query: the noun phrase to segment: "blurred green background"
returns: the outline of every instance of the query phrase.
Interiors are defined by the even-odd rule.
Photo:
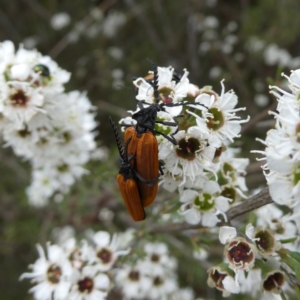
[[[248,153],[253,149],[261,149],[262,145],[253,141],[255,137],[265,138],[265,133],[273,124],[267,113],[270,108],[274,109],[275,98],[268,93],[268,85],[272,83],[281,84],[280,73],[300,67],[298,55],[300,51],[300,2],[293,0],[252,0],[226,1],[208,0],[204,1],[190,0],[183,1],[177,0],[108,0],[104,1],[92,0],[1,0],[0,11],[0,40],[12,40],[17,47],[22,44],[29,49],[36,48],[44,55],[49,55],[64,69],[72,73],[71,81],[66,86],[67,91],[75,90],[86,91],[92,103],[98,107],[99,134],[97,138],[99,145],[108,147],[109,159],[104,162],[92,162],[87,167],[91,172],[71,190],[62,203],[52,203],[41,210],[28,206],[25,191],[30,181],[30,166],[14,155],[10,149],[3,148],[0,153],[0,299],[32,299],[27,292],[30,286],[28,280],[18,283],[18,278],[37,257],[35,243],[44,244],[53,238],[53,228],[72,225],[80,236],[88,227],[97,230],[122,231],[129,226],[141,226],[132,223],[125,211],[116,187],[115,177],[118,169],[117,155],[108,119],[109,114],[116,120],[127,115],[126,110],[136,109],[132,77],[145,75],[151,69],[147,57],[161,66],[172,66],[179,71],[186,67],[190,73],[190,81],[198,86],[211,85],[219,93],[221,89],[220,80],[224,78],[226,90],[234,89],[239,99],[239,106],[248,107],[243,117],[249,114],[253,121],[244,128],[244,136],[235,144],[241,147],[245,157],[250,157],[252,163],[248,170],[248,186],[253,189],[265,183],[259,167],[255,160],[255,156]],[[221,293],[206,287],[206,266],[193,267],[195,263],[191,252],[184,249],[191,243],[181,238],[182,244],[172,246],[181,266],[179,277],[183,286],[191,285],[199,297],[206,299],[221,299]],[[54,18],[60,12],[70,21],[62,28],[53,28],[58,25]],[[114,212],[113,218],[106,218],[98,212],[104,207]],[[222,250],[214,249],[211,254],[217,263],[221,261]],[[172,238],[162,235],[157,238],[172,243]],[[161,190],[157,201],[163,201],[164,197]],[[230,296],[230,299],[247,299],[241,296]],[[148,219],[143,226],[150,226]],[[116,295],[110,299],[118,299]]]

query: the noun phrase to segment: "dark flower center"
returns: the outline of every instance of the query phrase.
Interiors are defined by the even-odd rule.
[[[297,142],[300,143],[300,124],[299,122],[296,126],[296,130]]]
[[[103,248],[102,250],[97,253],[97,257],[105,264],[110,263],[112,259],[112,252],[110,250]]]
[[[153,281],[153,284],[156,286],[162,285],[163,283],[163,279],[161,277],[157,276],[156,276]]]
[[[201,211],[208,211],[214,207],[215,203],[210,194],[204,193],[201,198],[198,196],[196,197],[194,201],[194,205],[198,207]]]
[[[29,132],[26,128],[22,130],[17,131],[19,132],[18,133],[20,137],[24,138],[30,135],[30,130]]]
[[[79,281],[78,281],[77,285],[78,283],[78,288],[80,292],[84,293],[88,292],[89,293],[92,291],[93,287],[94,284],[92,279],[88,277],[85,277],[85,278]]]
[[[60,278],[62,274],[61,268],[55,264],[54,264],[50,266],[47,271],[47,277],[50,282],[54,284],[55,284],[59,283],[60,279]]]
[[[257,232],[255,236],[255,238],[259,238],[259,240],[255,241],[256,244],[260,250],[266,252],[271,251],[273,250],[275,245],[275,241],[273,237],[269,231],[265,230],[260,230],[262,231]]]
[[[231,204],[233,204],[235,202],[236,198],[236,192],[234,188],[229,187],[225,187],[222,192],[221,195],[232,200],[230,203]]]
[[[264,280],[263,286],[265,290],[270,291],[274,290],[275,289],[280,290],[280,289],[284,282],[284,277],[282,273],[280,272],[274,272],[273,274],[269,275],[265,281]]]
[[[132,271],[130,272],[128,277],[129,277],[131,281],[139,281],[140,275],[138,271]]]
[[[300,166],[298,166],[295,170],[294,175],[294,179],[293,181],[294,185],[297,185],[300,180]]]
[[[178,142],[179,149],[178,147],[176,150],[176,152],[178,156],[188,160],[193,160],[196,156],[196,151],[198,151],[200,147],[200,143],[198,139],[194,138],[189,138],[188,140],[182,139]]]
[[[223,151],[223,147],[218,147],[220,148],[216,148],[215,155],[214,154],[214,159],[218,159],[221,155]]]
[[[281,223],[277,221],[279,220],[276,219],[272,219],[271,221],[276,227],[275,232],[278,234],[283,234],[285,230]]]
[[[224,290],[224,287],[222,282],[223,280],[227,275],[226,273],[221,273],[216,270],[213,271],[215,272],[211,272],[210,275],[211,278],[215,284],[216,287],[222,290]]]
[[[252,261],[254,259],[254,255],[248,243],[243,242],[239,241],[232,241],[229,246],[228,255],[231,260],[232,261],[236,263],[243,263]]]
[[[159,96],[161,101],[167,104],[171,103],[173,102],[173,98],[169,95],[171,94],[173,90],[168,88],[163,88],[159,90]]]
[[[215,108],[212,108],[208,111],[214,116],[212,117],[208,117],[207,120],[207,124],[208,128],[209,128],[215,131],[221,128],[224,124],[224,118],[222,113],[219,109]]]
[[[156,254],[152,254],[151,259],[152,262],[159,262],[160,258],[160,256]]]
[[[57,165],[57,170],[62,173],[67,172],[69,170],[69,166],[66,164],[62,164],[58,166]]]
[[[25,95],[24,91],[20,90],[16,90],[18,91],[14,94],[10,96],[10,98],[12,102],[13,106],[25,106],[28,101],[28,97]]]

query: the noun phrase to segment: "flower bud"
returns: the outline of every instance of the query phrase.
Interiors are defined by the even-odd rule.
[[[270,272],[263,278],[262,285],[262,287],[265,291],[270,292],[277,294],[280,294],[281,292],[281,288],[283,285],[285,281],[284,274],[279,270],[275,270]]]
[[[238,285],[236,283],[234,279],[232,271],[225,266],[215,266],[208,269],[208,278],[207,283],[210,287],[214,287],[219,290],[223,292],[223,297],[227,297],[228,296],[232,293],[239,293],[240,289]]]

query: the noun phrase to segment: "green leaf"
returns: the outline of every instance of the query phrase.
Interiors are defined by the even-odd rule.
[[[289,256],[290,256],[294,259],[299,263],[300,263],[300,253],[298,252],[291,251],[289,252]]]
[[[299,261],[295,259],[289,254],[287,255],[282,257],[282,261],[284,262],[295,272],[297,281],[300,282],[300,262],[297,262]],[[298,260],[299,256],[298,258],[299,253],[293,252],[292,256],[296,254]]]
[[[281,244],[285,244],[294,242],[297,238],[298,237],[294,237],[294,238],[285,239],[283,240],[279,240]]]
[[[282,300],[287,300],[287,299],[283,291],[282,291],[280,295]]]
[[[179,202],[175,204],[169,208],[168,208],[165,210],[160,213],[162,214],[169,214],[177,212],[180,207],[181,207],[182,203]]]
[[[300,300],[300,289],[296,284],[295,289],[297,297],[298,300]]]

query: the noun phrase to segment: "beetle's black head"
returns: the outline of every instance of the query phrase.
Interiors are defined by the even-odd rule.
[[[143,109],[142,109],[134,114],[133,114],[132,118],[137,121],[136,128],[137,131],[139,135],[149,131],[153,132],[154,129],[157,116],[157,112],[160,111],[159,105],[153,104]]]

